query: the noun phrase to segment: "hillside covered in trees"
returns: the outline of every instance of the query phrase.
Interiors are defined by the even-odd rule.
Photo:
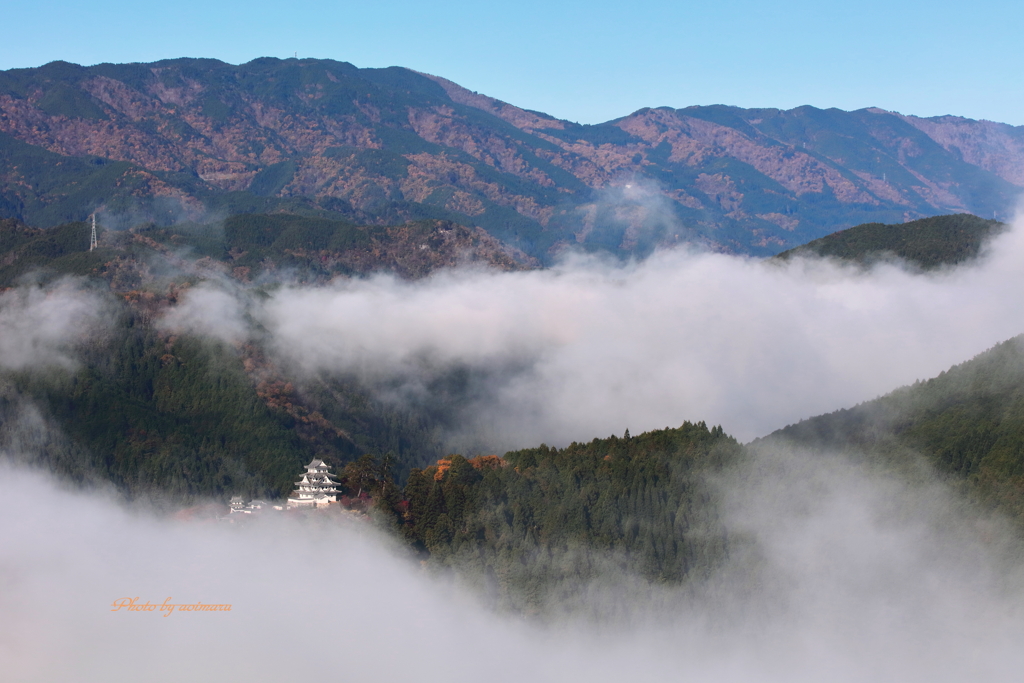
[[[729,543],[708,478],[739,462],[743,449],[719,427],[685,423],[679,428],[601,439],[557,449],[544,446],[493,456],[448,456],[428,468],[411,470],[395,520],[396,527],[414,547],[426,552],[434,565],[456,568],[503,606],[530,611],[584,589],[587,583],[615,577],[640,577],[652,583],[677,584],[707,575],[726,557]]]
[[[89,225],[72,222],[44,230],[12,220],[0,221],[0,291],[8,287],[9,304],[16,304],[27,282],[46,288],[66,275],[79,276],[111,313],[104,332],[79,350],[75,365],[33,371],[17,369],[0,372],[0,448],[34,452],[46,466],[72,478],[111,482],[129,496],[157,494],[183,500],[239,493],[273,498],[287,494],[303,464],[316,456],[338,468],[368,452],[392,454],[392,466],[403,479],[411,467],[424,466],[442,455],[437,435],[450,413],[444,401],[402,409],[376,400],[352,377],[306,377],[274,364],[258,338],[239,346],[186,334],[172,334],[155,326],[160,316],[188,290],[207,279],[223,279],[258,293],[261,283],[316,282],[374,272],[391,272],[402,278],[419,278],[439,268],[474,262],[501,269],[529,268],[531,260],[479,230],[433,220],[397,226],[365,226],[313,216],[279,215],[237,215],[216,224],[184,224],[171,229],[147,225],[124,231],[100,230],[100,247],[88,252]]]
[[[1024,335],[999,344],[969,361],[953,367],[934,378],[908,386],[858,406],[807,419],[777,431],[761,440],[767,443],[788,443],[806,447],[853,453],[862,453],[899,467],[922,457],[939,473],[988,508],[998,509],[1024,526]]]
[[[842,230],[778,254],[775,258],[785,260],[799,256],[817,255],[868,264],[885,259],[897,258],[926,270],[962,263],[977,257],[987,239],[1001,232],[1006,228],[1005,224],[968,214],[954,214],[925,218],[898,224],[867,223]]]

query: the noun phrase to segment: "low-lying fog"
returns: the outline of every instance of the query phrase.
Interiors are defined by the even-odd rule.
[[[11,681],[270,681],[303,678],[388,681],[881,681],[1017,681],[1024,669],[1024,600],[1013,541],[997,520],[976,520],[938,485],[906,486],[823,453],[762,452],[747,469],[720,482],[732,530],[752,540],[710,583],[689,595],[667,589],[631,592],[621,623],[571,619],[542,623],[494,614],[398,553],[364,525],[304,524],[278,518],[244,525],[166,519],[120,507],[100,494],[68,491],[41,474],[9,467],[0,472],[0,672]],[[669,251],[627,268],[579,257],[548,271],[504,274],[465,269],[411,284],[382,276],[319,288],[278,288],[264,301],[213,283],[192,290],[161,324],[235,341],[265,329],[278,356],[311,372],[352,372],[400,397],[422,391],[427,379],[456,365],[477,369],[489,382],[464,420],[466,434],[502,447],[557,443],[704,420],[746,440],[805,417],[856,403],[940,371],[1024,330],[1024,230],[997,237],[989,255],[974,265],[923,276],[887,264],[865,271],[812,259],[773,264],[719,255]],[[81,330],[103,328],[94,295],[66,283],[47,289],[27,287],[0,294],[0,367],[16,370],[71,362]],[[112,612],[116,599],[137,596],[144,602],[231,604],[230,612]],[[622,595],[598,594],[593,599],[615,605]]]
[[[562,445],[629,429],[634,433],[699,420],[720,425],[744,442],[806,417],[846,407],[940,372],[1024,330],[1024,309],[1018,302],[1024,287],[1024,231],[1014,230],[995,239],[988,257],[970,266],[925,275],[910,273],[895,265],[880,265],[867,272],[814,258],[782,264],[716,254],[668,250],[627,268],[580,256],[550,270],[515,273],[469,270],[439,273],[425,281],[405,282],[387,276],[341,281],[330,287],[281,289],[259,304],[211,285],[193,290],[165,321],[166,326],[237,340],[249,334],[245,314],[268,329],[280,356],[312,372],[353,372],[396,393],[418,394],[428,379],[455,365],[477,369],[486,379],[462,419],[466,432],[496,451],[545,443]]]
[[[339,680],[406,681],[704,681],[731,682],[1018,681],[1023,665],[1024,607],[1017,570],[998,552],[977,539],[999,535],[999,524],[965,521],[941,489],[910,490],[823,455],[774,453],[754,468],[725,482],[729,527],[757,541],[693,596],[666,588],[630,591],[621,619],[596,623],[584,618],[541,623],[493,613],[396,553],[364,523],[335,524],[264,518],[243,525],[164,519],[125,510],[99,496],[64,491],[42,475],[6,469],[0,475],[0,660],[7,681],[195,681],[280,681],[309,676]],[[230,612],[113,612],[119,598],[148,602],[231,604]],[[598,593],[589,599],[610,605],[627,597]]]

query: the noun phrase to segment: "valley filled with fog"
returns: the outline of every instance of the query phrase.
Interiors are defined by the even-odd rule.
[[[0,479],[0,515],[18,522],[0,525],[0,664],[16,681],[275,680],[298,675],[381,680],[532,680],[905,681],[1017,680],[1021,668],[1024,596],[1017,534],[1006,520],[966,503],[954,488],[920,467],[913,478],[846,455],[774,445],[751,448],[749,457],[714,480],[729,533],[739,542],[710,578],[681,586],[653,585],[635,576],[602,577],[556,617],[503,613],[461,582],[458,572],[424,568],[411,553],[368,521],[341,516],[265,517],[241,526],[177,517],[125,501],[103,484],[77,488],[21,463],[23,453],[9,452]],[[471,378],[446,442],[470,455],[577,441],[704,420],[747,442],[793,422],[856,404],[943,371],[1024,330],[1024,230],[1015,228],[994,239],[977,262],[924,274],[891,262],[867,268],[805,257],[781,263],[675,248],[626,265],[577,254],[546,270],[499,272],[476,268],[441,271],[412,283],[382,274],[316,286],[261,283],[261,290],[213,277],[190,289],[155,322],[166,334],[206,336],[235,346],[259,338],[280,365],[310,376],[354,375],[384,402],[429,402],[434,380],[458,369]],[[80,347],[104,338],[110,295],[72,278],[49,284],[25,284],[0,294],[0,367],[9,372],[40,373],[75,367]],[[116,599],[137,596],[143,601],[231,603],[229,613],[114,612]],[[26,435],[6,442],[32,449],[30,410],[4,430]]]

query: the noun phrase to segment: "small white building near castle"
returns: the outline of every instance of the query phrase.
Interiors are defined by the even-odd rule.
[[[340,484],[331,473],[328,465],[321,460],[315,458],[306,467],[306,472],[300,481],[296,482],[296,489],[287,500],[288,509],[303,507],[321,507],[337,501],[340,490]]]
[[[243,497],[236,495],[231,498],[229,505],[229,514],[249,514],[258,513],[269,506],[265,501],[255,499],[247,503]],[[281,509],[279,506],[277,509]]]

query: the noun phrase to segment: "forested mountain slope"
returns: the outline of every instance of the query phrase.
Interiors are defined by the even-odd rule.
[[[239,494],[277,497],[288,493],[302,465],[317,456],[338,467],[366,453],[391,454],[391,467],[402,478],[411,467],[427,465],[442,455],[437,435],[449,413],[438,396],[429,406],[400,409],[376,400],[355,379],[310,377],[275,365],[259,337],[234,346],[212,339],[172,333],[156,326],[163,312],[193,287],[208,279],[229,281],[258,295],[259,282],[326,282],[334,277],[389,272],[405,278],[422,277],[439,268],[472,262],[503,269],[531,268],[530,260],[482,231],[440,221],[422,221],[399,226],[360,226],[343,221],[278,214],[238,215],[212,225],[183,224],[171,229],[149,225],[121,232],[100,230],[100,248],[88,252],[89,225],[75,222],[47,229],[31,228],[14,220],[0,221],[0,310],[13,309],[33,286],[41,286],[46,297],[62,275],[79,275],[110,310],[104,332],[76,352],[76,364],[42,370],[0,370],[0,448],[37,453],[43,464],[71,478],[109,481],[131,496],[157,493],[178,499]]]
[[[922,455],[941,473],[956,482],[984,504],[1001,509],[1024,525],[1024,335],[1002,343],[971,360],[956,366],[934,378],[899,389],[887,395],[855,407],[808,419],[786,427],[766,437],[767,442],[787,442],[811,447],[853,452],[863,451],[894,463]]]
[[[67,223],[48,229],[32,228],[14,219],[0,220],[0,287],[13,285],[19,277],[34,270],[56,274],[91,275],[105,278],[114,292],[125,293],[154,276],[146,271],[152,259],[166,261],[169,267],[193,271],[196,277],[225,275],[246,283],[263,274],[294,281],[325,282],[334,277],[390,272],[405,278],[423,277],[438,268],[476,263],[507,271],[535,267],[536,261],[491,237],[484,231],[442,221],[426,220],[394,226],[361,226],[342,220],[279,213],[275,214],[239,214],[214,223],[183,223],[167,228],[149,224],[122,231],[98,229],[99,245],[95,251],[88,251],[90,228],[86,222]]]
[[[926,218],[895,225],[872,223],[852,227],[812,241],[804,245],[778,254],[775,258],[786,259],[796,256],[825,256],[867,264],[883,259],[895,257],[927,270],[946,265],[954,265],[976,258],[986,240],[1005,229],[1005,224],[992,220],[986,220],[970,214],[955,214]]]
[[[708,575],[726,556],[729,539],[720,519],[719,503],[707,479],[740,461],[743,449],[719,427],[709,429],[704,423],[685,423],[680,427],[619,438],[614,436],[560,449],[544,447],[469,459],[453,455],[424,470],[413,469],[404,491],[405,499],[393,513],[400,530],[437,565],[456,567],[491,592],[499,604],[530,612],[548,602],[567,599],[604,575],[642,578],[655,583],[676,584]]]
[[[544,261],[569,245],[627,255],[646,253],[658,245],[692,240],[724,251],[768,255],[865,221],[891,223],[954,211],[1006,217],[1024,181],[1017,172],[1024,153],[1017,128],[950,117],[921,120],[871,108],[850,112],[802,107],[788,111],[718,106],[644,109],[601,125],[580,125],[532,112],[468,91],[449,81],[400,68],[360,69],[341,61],[263,59],[236,66],[202,58],[84,67],[62,62],[0,73],[0,214],[43,227],[80,219],[99,208],[108,223],[202,221],[209,210],[224,215],[285,210],[387,225],[432,217],[485,228],[490,234]]]

